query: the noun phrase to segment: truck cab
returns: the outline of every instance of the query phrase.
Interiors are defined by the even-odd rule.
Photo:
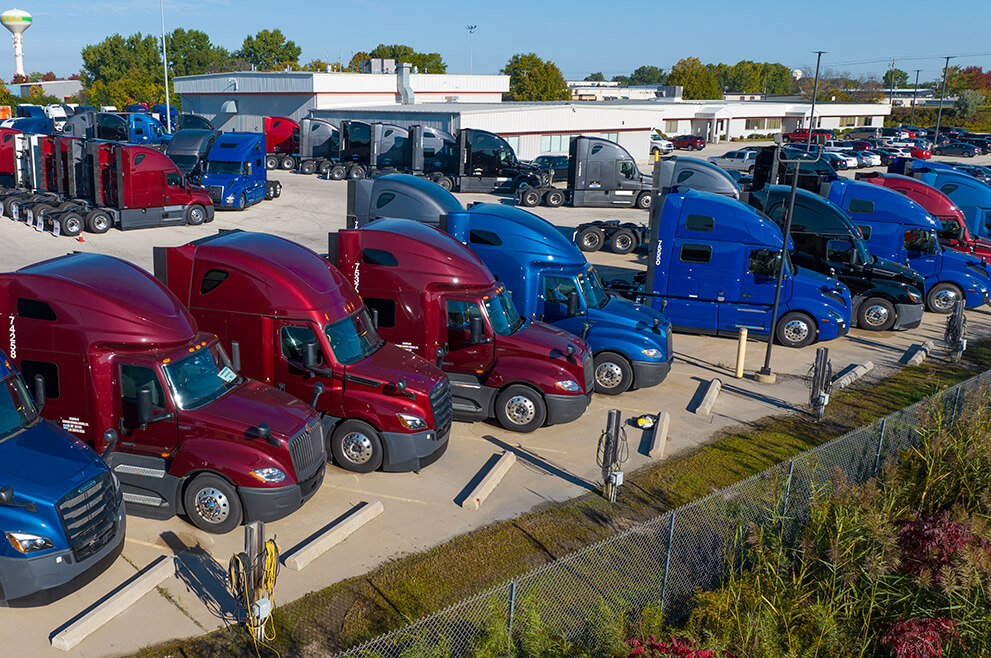
[[[128,143],[152,146],[166,146],[171,139],[171,135],[167,132],[163,123],[146,112],[136,112],[123,113],[119,115],[126,121],[128,128]]]
[[[298,154],[300,153],[300,124],[288,117],[266,116],[263,120],[263,130],[265,137],[265,161],[266,169],[271,170],[276,169],[291,170],[296,167]]]
[[[633,207],[649,209],[652,199],[652,179],[650,175],[640,172],[632,156],[626,149],[612,141],[600,138],[579,136],[572,139],[569,148],[568,180],[569,203],[576,207]]]
[[[194,184],[202,184],[208,155],[214,143],[221,133],[215,130],[181,129],[175,131],[165,153],[174,163],[187,181]]]
[[[529,433],[546,424],[566,423],[581,417],[591,400],[593,371],[592,356],[584,340],[543,323],[519,316],[507,289],[467,247],[437,229],[409,219],[379,219],[359,229],[343,230],[329,236],[329,256],[377,317],[380,336],[437,363],[450,378],[455,420],[477,421],[495,417],[506,430]]]
[[[439,458],[447,448],[452,416],[449,385],[443,372],[430,362],[379,338],[371,316],[349,282],[323,257],[300,245],[273,235],[229,230],[179,247],[155,248],[155,275],[184,302],[203,330],[215,332],[230,354],[239,354],[243,374],[274,385],[313,405],[322,415],[327,451],[341,467],[357,472],[418,470]],[[313,388],[320,381],[325,391],[314,398]]]
[[[457,178],[457,189],[462,192],[504,192],[513,193],[522,186],[526,185],[536,187],[540,185],[540,173],[538,168],[531,164],[521,163],[511,145],[503,138],[495,133],[483,130],[466,128],[459,131],[456,138],[456,145],[447,145],[447,149],[454,148],[458,155],[455,172],[447,170],[435,172],[437,182],[447,189],[453,189],[449,187],[452,176]],[[439,161],[446,162],[446,158]]]
[[[79,252],[0,275],[0,299],[10,315],[10,335],[18,350],[10,357],[29,381],[41,381],[47,402],[41,414],[101,453],[106,451],[114,433],[120,437],[105,459],[121,482],[128,513],[162,519],[184,513],[196,527],[211,533],[227,533],[246,520],[274,521],[297,509],[316,492],[323,479],[326,459],[320,418],[310,407],[284,392],[237,374],[215,335],[200,331],[192,317],[166,287],[135,265],[107,256]]]
[[[38,386],[34,398],[10,359],[0,352],[0,533],[0,602],[10,605],[44,603],[69,593],[99,575],[116,559],[123,547],[126,523],[119,482],[99,456],[82,441],[65,430],[42,418],[39,408],[45,406],[44,387]],[[17,355],[19,346],[12,333],[10,347],[12,354]]]
[[[267,174],[264,164],[264,135],[256,133],[227,133],[217,137],[207,155],[203,184],[210,192],[214,207],[241,210],[269,198]]]
[[[889,167],[889,173],[904,174],[932,186],[948,197],[963,214],[970,233],[979,240],[991,240],[991,186],[958,169],[946,164],[904,159],[897,161]]]
[[[340,132],[334,124],[326,120],[308,117],[300,121],[299,171],[304,174],[312,174],[317,173],[322,176],[330,175],[332,167],[339,160],[340,142]],[[336,176],[329,176],[335,179],[346,177],[346,169],[341,168],[335,171]]]
[[[128,124],[125,118],[117,114],[106,112],[86,112],[84,113],[77,113],[68,118],[62,129],[63,135],[72,137],[124,142],[128,142],[130,131]]]

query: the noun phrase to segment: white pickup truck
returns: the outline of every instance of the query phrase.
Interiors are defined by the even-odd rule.
[[[708,158],[709,162],[725,170],[735,170],[752,174],[755,165],[757,152],[753,150],[737,150],[727,152],[720,156],[715,156]]]

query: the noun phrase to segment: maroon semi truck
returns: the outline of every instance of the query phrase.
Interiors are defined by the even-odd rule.
[[[451,382],[454,416],[458,420],[477,421],[495,417],[504,428],[515,431],[530,432],[546,424],[567,423],[580,417],[588,406],[593,390],[592,358],[587,343],[571,334],[519,316],[507,291],[472,251],[456,240],[434,228],[412,220],[383,218],[361,228],[329,234],[329,258],[352,283],[366,305],[377,314],[379,335],[424,358],[437,359]]]
[[[418,470],[438,459],[446,450],[451,429],[452,409],[449,383],[443,372],[429,361],[380,339],[369,312],[352,286],[327,260],[308,248],[274,235],[236,231],[227,231],[177,247],[155,247],[155,274],[187,307],[203,329],[217,334],[246,374],[276,386],[304,400],[313,400],[313,383],[322,382],[326,391],[315,398],[315,407],[323,416],[327,451],[341,467],[357,472]]]
[[[10,355],[29,382],[40,378],[46,401],[42,414],[101,452],[113,447],[105,459],[121,483],[128,513],[156,518],[185,514],[199,529],[224,534],[243,521],[278,519],[296,510],[317,491],[324,477],[326,458],[320,418],[309,406],[286,393],[236,374],[215,336],[198,330],[194,319],[164,285],[136,266],[110,256],[75,253],[0,275],[0,308],[5,309],[5,326],[9,325]]]

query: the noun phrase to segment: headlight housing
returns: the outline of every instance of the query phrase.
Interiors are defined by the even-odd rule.
[[[650,358],[655,359],[659,359],[663,358],[663,353],[658,349],[654,348],[642,349],[642,354]]]
[[[580,392],[581,386],[576,382],[572,380],[563,380],[555,382],[555,386],[560,389],[565,391],[572,392]]]
[[[226,202],[229,203],[233,203],[235,198],[233,194],[231,194],[226,197]]]
[[[922,303],[922,296],[914,291],[908,291],[907,295],[910,300],[914,303]]]
[[[397,417],[399,420],[401,425],[408,430],[413,431],[425,430],[428,427],[425,419],[418,416],[401,413],[396,413]]]
[[[283,482],[286,478],[286,474],[281,469],[273,467],[269,467],[250,471],[251,475],[263,483],[271,484]]]
[[[12,547],[23,554],[28,554],[54,548],[53,542],[46,537],[34,534],[14,531],[8,531],[5,534]]]

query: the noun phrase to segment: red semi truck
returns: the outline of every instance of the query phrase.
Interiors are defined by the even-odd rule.
[[[227,231],[179,247],[155,248],[155,275],[185,303],[201,328],[213,332],[243,366],[243,372],[310,402],[315,381],[324,385],[325,392],[315,398],[315,407],[323,416],[327,449],[338,465],[356,472],[417,470],[437,460],[447,448],[452,418],[450,387],[445,374],[432,363],[379,338],[371,316],[349,282],[321,256],[306,247],[269,234]]]
[[[136,266],[110,256],[75,253],[0,275],[0,306],[8,317],[11,357],[29,382],[40,378],[47,402],[42,414],[102,453],[112,445],[106,461],[121,482],[128,513],[161,519],[184,513],[194,525],[208,532],[225,533],[244,521],[278,519],[297,509],[317,491],[324,477],[326,458],[320,418],[310,407],[282,391],[235,373],[216,336],[198,330],[194,319],[164,285]]]
[[[505,429],[527,433],[547,424],[567,423],[580,417],[588,406],[593,390],[593,365],[588,344],[572,334],[519,316],[507,291],[472,251],[456,240],[434,228],[409,219],[379,219],[360,229],[343,230],[329,235],[329,258],[353,284],[367,306],[377,314],[380,335],[425,358],[438,360],[451,381],[454,415],[457,420],[477,421],[495,417]]]
[[[297,164],[296,156],[300,151],[300,124],[288,117],[266,116],[263,120],[263,131],[266,137],[266,168],[270,170],[276,169],[293,170]]]

